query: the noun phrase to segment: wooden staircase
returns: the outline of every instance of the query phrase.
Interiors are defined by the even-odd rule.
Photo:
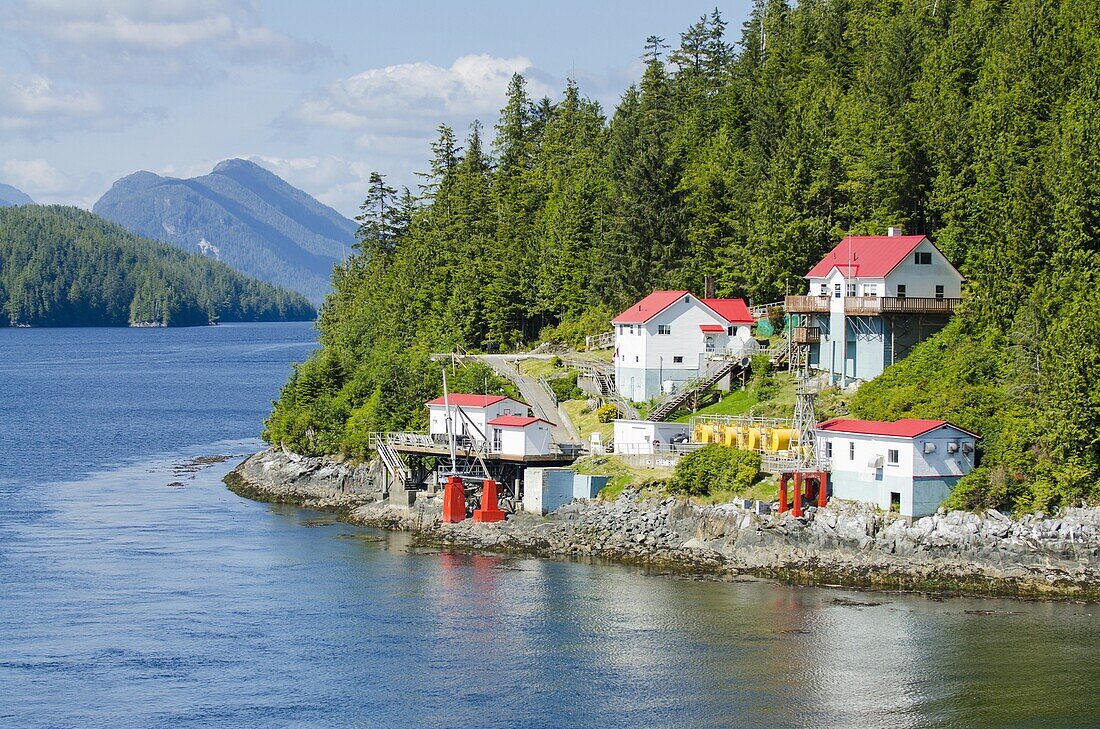
[[[686,382],[681,389],[665,397],[650,411],[647,419],[651,421],[663,421],[680,409],[687,402],[692,398],[708,389],[728,375],[746,368],[744,364],[746,358],[728,357],[720,357],[708,361],[706,369],[700,377]]]

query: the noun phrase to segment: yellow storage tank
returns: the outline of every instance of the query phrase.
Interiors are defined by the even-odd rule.
[[[738,443],[737,439],[738,435],[738,430],[737,426],[729,425],[721,426],[722,438],[722,443],[727,447],[737,447]]]
[[[789,449],[795,436],[795,431],[790,428],[767,428],[765,449],[771,452],[783,451]]]
[[[709,425],[700,423],[696,425],[693,434],[693,441],[697,443],[710,443],[712,436],[712,429]]]
[[[761,429],[757,427],[746,426],[743,431],[742,448],[749,450],[759,450],[761,446]]]

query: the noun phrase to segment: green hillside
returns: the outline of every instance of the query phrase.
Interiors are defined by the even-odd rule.
[[[182,326],[222,322],[311,320],[317,313],[303,296],[238,274],[226,265],[133,235],[114,224],[82,209],[57,206],[24,206],[0,210],[0,325],[27,326],[122,326],[139,323]]]
[[[419,405],[399,383],[431,372],[427,360],[409,353],[450,347],[509,348],[547,336],[567,341],[608,328],[608,315],[656,287],[701,290],[705,276],[715,277],[718,295],[769,301],[803,290],[805,270],[846,234],[883,233],[891,224],[930,236],[967,278],[964,304],[953,325],[860,392],[852,407],[866,417],[938,416],[981,430],[983,466],[961,484],[954,498],[965,505],[1031,508],[1100,500],[1100,288],[1100,17],[1093,1],[876,0],[759,1],[734,44],[718,14],[703,17],[672,44],[651,37],[644,46],[645,71],[609,118],[572,83],[558,100],[528,98],[522,77],[514,77],[489,150],[476,124],[463,142],[441,125],[420,196],[399,198],[379,178],[365,201],[360,254],[339,270],[321,320],[323,348],[289,381],[267,424],[267,437],[303,451],[354,450],[356,432],[413,418]]]

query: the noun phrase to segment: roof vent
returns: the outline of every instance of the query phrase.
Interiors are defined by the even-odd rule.
[[[903,228],[896,226],[892,226],[888,228],[888,235],[891,237],[895,237],[903,235]]]

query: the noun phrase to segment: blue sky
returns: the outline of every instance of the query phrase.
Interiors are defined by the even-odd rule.
[[[0,180],[21,188],[39,202],[91,206],[115,179],[140,169],[182,177],[206,173],[220,159],[246,156],[350,216],[357,211],[370,170],[380,170],[397,184],[413,184],[415,171],[424,169],[436,125],[446,121],[462,133],[474,117],[491,126],[502,103],[505,85],[514,70],[527,76],[532,94],[557,96],[570,75],[609,112],[624,89],[638,78],[643,39],[655,33],[674,43],[683,29],[714,7],[715,2],[519,1],[373,3],[331,0],[256,2],[245,0],[0,0]],[[750,0],[717,3],[728,22],[731,41],[737,38]]]

